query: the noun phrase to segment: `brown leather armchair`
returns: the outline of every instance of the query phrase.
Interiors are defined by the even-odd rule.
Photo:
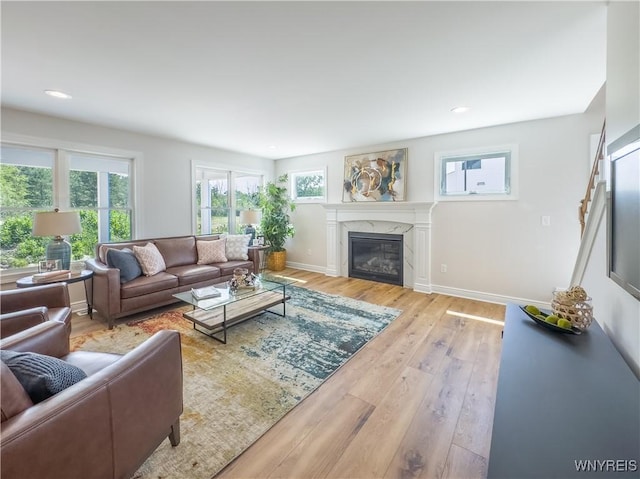
[[[24,352],[29,351],[56,357],[81,368],[88,377],[35,405],[6,365],[2,362],[0,401],[2,405],[2,420],[0,434],[0,461],[3,479],[40,478],[38,479],[130,478],[167,436],[174,447],[180,442],[179,418],[182,412],[182,366],[180,336],[177,331],[160,331],[125,355],[90,352],[69,352],[69,332],[65,324],[57,321],[47,321],[0,341],[0,349]]]
[[[28,288],[0,291],[0,338],[5,338],[40,323],[47,321],[56,321],[65,323],[70,333],[72,312],[66,283],[56,283]]]

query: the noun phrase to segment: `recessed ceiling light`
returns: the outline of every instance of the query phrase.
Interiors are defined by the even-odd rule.
[[[470,110],[470,107],[464,106],[459,106],[454,108],[453,109],[452,107],[451,112],[456,113],[462,113],[466,112]]]
[[[53,90],[44,90],[44,93],[48,95],[56,98],[65,99],[70,99],[73,97],[72,96],[68,94],[61,91]]]
[[[277,146],[275,145],[269,145],[269,147],[268,148],[272,150],[273,150],[277,149]]]

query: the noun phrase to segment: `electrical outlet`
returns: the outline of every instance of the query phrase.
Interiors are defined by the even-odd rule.
[[[441,273],[446,273],[447,271],[447,265],[445,264],[441,264]]]
[[[307,250],[307,255],[310,256],[312,255],[312,250],[310,249]]]
[[[550,216],[548,216],[544,215],[546,216],[541,216],[541,225],[546,227],[550,226],[551,220]]]

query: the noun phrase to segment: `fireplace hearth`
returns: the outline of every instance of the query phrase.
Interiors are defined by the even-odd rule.
[[[403,286],[403,235],[351,231],[348,235],[348,273],[349,277],[364,279]]]

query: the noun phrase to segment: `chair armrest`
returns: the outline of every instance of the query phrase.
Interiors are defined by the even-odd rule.
[[[0,339],[8,337],[31,327],[48,320],[47,307],[40,306],[4,314],[0,314]]]
[[[70,300],[66,283],[55,283],[27,288],[2,291],[1,296],[0,309],[2,313],[12,312],[40,306],[45,306],[49,308],[55,308],[70,307]]]
[[[54,321],[46,321],[32,327],[0,340],[0,349],[17,351],[22,352],[33,352],[59,358],[69,354],[69,340],[70,330],[65,323]]]
[[[48,399],[29,408],[4,422],[1,432],[0,458],[3,477],[37,477],[41,479],[52,479],[62,477],[130,477],[171,431],[171,425],[177,422],[182,411],[182,366],[179,334],[174,331],[161,331],[111,365]],[[34,451],[38,451],[38,461],[33,460]]]
[[[120,304],[120,270],[116,268],[111,268],[97,259],[90,259],[85,262],[86,268],[94,272],[93,281],[93,302],[92,306],[103,315],[110,319],[121,311]]]
[[[114,446],[111,434],[110,409],[107,386],[103,381],[97,381],[89,377],[46,400],[32,406],[3,422],[0,432],[0,460],[2,464],[2,477],[23,478],[56,479],[62,477],[74,478],[87,477],[115,478],[112,454]]]
[[[158,332],[112,365],[95,374],[96,379],[103,378],[108,384],[113,422],[112,426],[114,442],[118,446],[114,452],[114,461],[116,465],[115,477],[124,477],[134,472],[152,452],[171,433],[171,426],[178,421],[183,409],[183,377],[180,335],[177,331],[166,330]]]

